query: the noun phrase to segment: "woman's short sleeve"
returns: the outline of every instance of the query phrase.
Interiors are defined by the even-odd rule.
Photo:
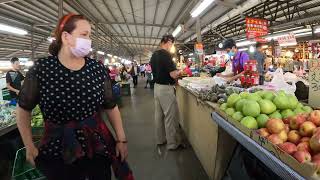
[[[19,97],[18,101],[19,107],[20,107],[28,111],[32,111],[32,110],[39,102],[39,79],[38,81],[39,64],[37,61],[34,66],[31,68],[30,69],[27,74],[23,84],[19,93]]]
[[[112,84],[111,79],[107,70],[104,66],[102,66],[103,70],[104,82],[104,100],[103,107],[106,109],[112,109],[117,105],[114,98],[113,93]]]

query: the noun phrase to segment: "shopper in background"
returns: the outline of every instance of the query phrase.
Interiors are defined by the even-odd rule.
[[[18,58],[17,57],[13,57],[10,61],[11,61],[12,67],[12,69],[7,72],[6,77],[7,88],[9,89],[10,93],[11,99],[17,99],[18,97],[18,95],[22,85],[22,83],[25,78],[19,70],[20,70],[20,63]]]
[[[190,68],[191,67],[191,63],[187,63],[186,67],[184,69],[185,74],[186,73],[188,77],[192,77],[193,76],[192,72]]]
[[[300,60],[298,54],[294,54],[293,59],[294,71],[298,71],[304,68],[303,62]]]
[[[175,95],[175,88],[176,80],[181,76],[181,72],[177,70],[175,65],[172,59],[172,55],[170,54],[170,50],[174,42],[174,37],[171,35],[165,35],[161,40],[160,47],[161,49],[154,52],[151,59],[151,64],[153,76],[155,83],[154,91],[155,107],[155,117],[156,137],[156,141],[157,145],[162,145],[167,143],[167,149],[172,150],[178,149],[182,144],[181,139],[181,135],[178,116],[179,118],[177,102]]]
[[[131,75],[133,79],[134,87],[137,87],[138,83],[139,68],[136,62],[135,61],[132,65],[131,69],[130,70],[130,75]]]
[[[230,78],[227,80],[231,81],[236,80],[241,76],[244,71],[244,67],[245,63],[249,60],[249,56],[246,52],[242,52],[238,51],[238,49],[234,40],[232,39],[228,39],[224,41],[223,47],[227,52],[232,62],[232,69],[233,73],[225,74],[226,75],[218,74],[217,74],[218,76],[223,77]]]
[[[152,83],[153,79],[152,70],[150,63],[149,63],[145,65],[145,71],[147,78],[145,89],[146,89],[148,85],[149,83],[150,88],[153,89],[153,85]]]
[[[140,65],[139,69],[140,69],[141,76],[145,77],[146,73],[145,75],[145,64],[141,64],[143,65]]]
[[[264,52],[263,53],[262,45],[264,45],[258,42],[256,45],[256,51],[254,55],[254,59],[257,61],[257,68],[259,75],[259,84],[262,85],[263,85],[264,81],[264,67],[266,56]]]
[[[81,15],[68,14],[61,18],[56,28],[55,33],[56,40],[49,46],[51,56],[38,60],[28,73],[19,95],[17,114],[17,124],[24,144],[26,148],[26,157],[29,162],[34,165],[50,180],[93,179],[111,179],[110,165],[112,165],[118,179],[123,179],[132,180],[133,178],[131,171],[125,161],[128,153],[127,148],[127,142],[123,127],[119,110],[113,98],[110,78],[104,66],[99,63],[95,60],[85,57],[89,53],[91,46],[91,27],[89,22]],[[45,126],[45,132],[38,148],[36,147],[32,139],[30,122],[32,110],[38,103],[44,116]],[[113,138],[111,133],[101,117],[105,111],[116,134],[116,139]]]

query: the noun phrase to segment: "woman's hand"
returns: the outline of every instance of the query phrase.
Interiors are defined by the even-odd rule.
[[[117,142],[116,147],[116,155],[118,158],[120,154],[121,158],[122,163],[127,157],[128,155],[128,152],[127,143]]]
[[[34,146],[28,147],[26,147],[26,159],[31,165],[35,167],[35,159],[38,155],[38,153],[39,153],[37,148],[33,145]]]

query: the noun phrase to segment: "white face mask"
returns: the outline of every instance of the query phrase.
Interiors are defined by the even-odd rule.
[[[71,51],[73,55],[79,58],[80,57],[84,57],[89,54],[91,47],[91,43],[93,42],[89,39],[80,38],[76,38],[76,45],[75,47],[71,47]]]

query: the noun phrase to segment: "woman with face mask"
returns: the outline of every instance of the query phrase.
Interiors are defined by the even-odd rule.
[[[245,63],[249,60],[249,55],[245,52],[240,52],[237,47],[235,41],[232,39],[226,39],[223,45],[223,50],[224,48],[227,52],[231,61],[232,61],[232,73],[224,75],[218,74],[217,75],[217,76],[224,77],[228,78],[228,81],[231,81],[236,80],[241,77],[241,75],[244,71],[244,67]]]
[[[119,110],[113,99],[111,81],[110,77],[103,65],[92,59],[86,57],[91,49],[91,27],[88,21],[81,15],[69,14],[60,19],[55,31],[55,41],[51,44],[49,49],[51,56],[45,58],[39,59],[29,71],[26,77],[25,82],[19,94],[17,114],[17,124],[24,144],[26,148],[26,157],[29,162],[37,168],[50,180],[92,179],[97,180],[104,179],[111,179],[110,166],[113,166],[114,172],[118,179],[123,179],[130,180],[134,179],[131,171],[125,161],[128,153],[127,148],[127,142],[123,127]],[[44,135],[37,148],[32,140],[30,122],[32,110],[38,103],[44,116],[45,126],[45,130]],[[106,111],[109,120],[116,134],[116,138],[114,139],[105,123],[100,116]]]

